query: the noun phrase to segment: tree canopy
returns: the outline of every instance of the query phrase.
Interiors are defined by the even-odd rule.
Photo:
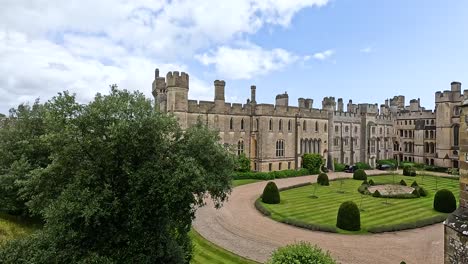
[[[204,198],[209,194],[217,207],[226,200],[231,188],[231,179],[236,160],[219,142],[218,134],[200,123],[183,132],[175,118],[154,110],[151,101],[138,92],[129,92],[112,86],[109,95],[97,94],[89,104],[81,105],[67,92],[60,94],[44,104],[37,102],[32,107],[22,106],[10,111],[8,125],[0,129],[0,153],[8,157],[1,162],[0,188],[8,189],[7,185],[14,186],[4,198],[15,204],[1,210],[9,210],[16,206],[18,213],[40,217],[44,222],[44,228],[37,234],[10,242],[0,248],[0,263],[188,263],[191,256],[191,244],[187,234],[190,229],[196,208],[204,205]]]

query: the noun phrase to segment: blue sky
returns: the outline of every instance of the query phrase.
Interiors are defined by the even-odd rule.
[[[0,11],[0,112],[7,112],[10,107],[39,98],[44,101],[63,89],[77,93],[80,101],[90,100],[96,92],[107,92],[109,84],[116,83],[122,88],[141,91],[150,96],[154,68],[159,67],[162,73],[172,70],[187,71],[191,76],[190,99],[209,100],[213,98],[213,80],[222,79],[227,81],[226,91],[227,101],[244,103],[250,94],[250,84],[257,84],[257,102],[273,103],[276,94],[287,91],[290,96],[290,105],[297,105],[297,97],[314,98],[314,107],[320,107],[323,96],[342,97],[345,101],[379,103],[398,94],[406,95],[406,102],[413,98],[420,98],[423,106],[433,109],[434,91],[450,89],[450,81],[468,82],[468,1],[404,0],[383,1],[357,0],[240,0],[236,1],[196,0],[137,0],[129,2],[122,0],[45,1],[41,3],[24,0],[7,0]]]

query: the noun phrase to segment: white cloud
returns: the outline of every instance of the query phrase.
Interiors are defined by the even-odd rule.
[[[123,88],[140,90],[149,95],[154,68],[159,67],[162,73],[172,70],[188,71],[187,63],[198,53],[202,53],[200,59],[207,65],[213,64],[221,72],[240,78],[248,78],[280,69],[301,58],[283,49],[265,50],[253,44],[244,50],[228,47],[226,43],[245,39],[266,25],[287,27],[297,12],[308,7],[319,7],[327,4],[328,0],[298,0],[294,1],[278,0],[133,0],[71,0],[67,1],[51,0],[7,0],[2,2],[0,13],[0,112],[5,112],[9,107],[41,97],[44,101],[59,91],[69,90],[77,93],[82,100],[88,100],[97,92],[106,92],[110,83],[117,83]],[[190,94],[198,99],[212,99],[212,89],[206,82],[196,76],[191,75]],[[213,56],[220,55],[232,62],[231,67]],[[252,56],[255,61],[250,63],[248,56]],[[202,52],[207,49],[215,52]]]
[[[217,71],[220,75],[229,79],[250,79],[255,77],[255,76],[268,74],[268,73],[279,70],[299,60],[299,56],[293,54],[283,49],[279,49],[265,50],[258,46],[252,44],[248,44],[240,48],[234,48],[227,46],[220,46],[217,50],[201,54],[195,56],[203,65],[214,65]]]
[[[363,53],[372,53],[373,52],[373,48],[371,47],[367,47],[360,49],[360,52]]]
[[[329,58],[330,57],[335,54],[335,51],[330,49],[328,50],[326,50],[322,52],[315,53],[312,57],[318,60],[325,60]]]

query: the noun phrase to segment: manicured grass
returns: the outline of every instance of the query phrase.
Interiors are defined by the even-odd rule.
[[[17,217],[11,216],[6,214],[0,213],[0,243],[8,240],[29,234],[41,227],[37,224],[33,223],[32,221],[28,221],[22,220]]]
[[[239,180],[233,180],[233,187],[235,187],[247,184],[263,181],[264,180],[250,179],[243,179]]]
[[[420,186],[428,191],[428,196],[419,198],[409,199],[396,199],[376,198],[366,195],[361,195],[357,190],[363,181],[349,179],[330,181],[330,186],[318,186],[315,195],[319,197],[315,199],[309,198],[312,196],[316,183],[308,186],[296,188],[281,192],[281,203],[274,205],[261,203],[271,213],[271,217],[276,220],[291,219],[311,224],[326,226],[335,226],[338,209],[341,203],[348,201],[353,201],[364,211],[361,211],[361,231],[350,233],[362,233],[366,233],[368,228],[414,222],[420,220],[433,217],[439,215],[447,215],[433,210],[433,198],[436,191],[436,181],[437,183],[437,189],[449,189],[454,193],[455,197],[459,197],[459,181],[456,179],[450,179],[432,176],[423,176],[410,177],[399,175],[387,175],[383,176],[379,176],[367,177],[378,184],[383,183],[398,183],[403,178],[409,186],[415,179]],[[345,193],[339,193],[340,189],[340,181],[344,182],[341,189]],[[339,233],[349,233],[351,232],[338,229]]]
[[[191,263],[194,264],[256,264],[256,262],[243,258],[223,249],[223,248],[217,246],[200,236],[196,231],[192,230],[190,233],[194,247],[194,254]]]

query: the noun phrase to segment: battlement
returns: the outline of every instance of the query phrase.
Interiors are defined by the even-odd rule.
[[[459,91],[453,91],[445,90],[443,91],[437,91],[435,94],[435,101],[436,103],[449,102],[459,102],[463,101],[464,96],[465,92],[463,94]]]
[[[378,104],[358,104],[358,112],[362,114],[376,114],[376,116],[379,112],[379,109]]]
[[[413,112],[406,110],[404,111],[399,112],[396,119],[398,120],[403,119],[432,119],[436,118],[436,113],[430,110],[426,110],[418,112]]]
[[[189,88],[189,76],[187,73],[183,72],[179,73],[178,71],[174,71],[172,72],[168,72],[166,76],[166,79],[167,87],[172,87]]]

